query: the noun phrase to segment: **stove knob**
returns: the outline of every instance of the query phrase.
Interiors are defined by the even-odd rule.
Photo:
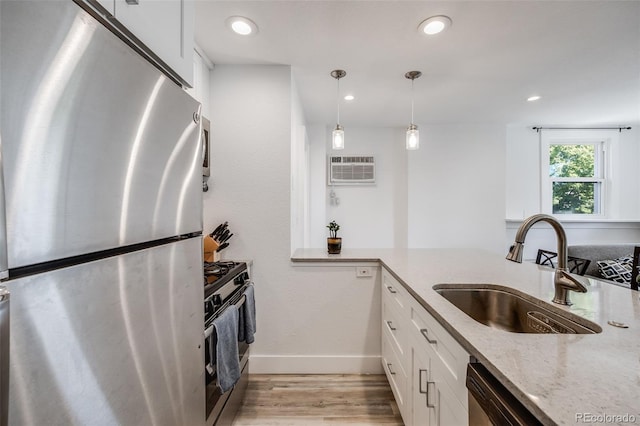
[[[249,279],[247,271],[243,272],[234,279],[234,284],[237,285],[243,285]]]

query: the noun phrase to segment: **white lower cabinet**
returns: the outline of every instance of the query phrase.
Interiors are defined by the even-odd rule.
[[[407,389],[408,381],[407,371],[400,358],[393,348],[393,344],[390,340],[388,334],[383,332],[382,345],[382,363],[397,404],[401,414],[404,419],[408,413]]]
[[[434,421],[429,425],[446,426],[461,426],[468,425],[468,408],[464,406],[458,395],[455,394],[445,381],[442,380],[438,373],[441,369],[432,367],[434,375],[432,380],[434,384],[433,387],[435,395],[434,408],[433,412],[435,413]],[[464,397],[466,401],[467,396],[465,392]]]
[[[405,420],[405,424],[418,425],[429,425],[434,424],[434,420],[435,414],[432,409],[436,406],[432,403],[435,395],[431,396],[431,401],[429,401],[429,388],[432,384],[430,375],[431,371],[430,363],[430,359],[425,351],[417,345],[412,345],[411,350],[412,359],[411,363],[411,378],[412,388],[415,387],[416,392],[411,392],[412,402],[412,415],[409,421]]]
[[[411,393],[412,397],[412,419],[410,424],[414,425],[461,426],[468,424],[468,408],[466,404],[467,394],[460,395],[454,392],[447,379],[447,370],[433,350],[429,347],[420,342],[413,342],[411,346],[412,358],[411,377],[412,385]]]
[[[402,286],[384,267],[382,273],[382,362],[405,424],[409,426],[468,426],[468,401],[466,385],[466,368],[469,361],[469,355],[453,338]],[[389,291],[390,286],[395,292]]]
[[[411,326],[405,319],[402,310],[398,308],[396,296],[399,294],[397,290],[389,291],[389,287],[384,285],[383,279],[382,308],[382,334],[381,349],[383,367],[391,387],[397,404],[405,423],[410,415],[409,386],[410,382],[409,371],[408,343],[407,334]]]

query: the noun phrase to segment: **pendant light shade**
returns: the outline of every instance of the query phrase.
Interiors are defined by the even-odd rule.
[[[332,135],[332,146],[333,150],[344,149],[344,131],[342,126],[338,124],[337,124],[335,129],[333,130]]]
[[[419,147],[419,131],[416,125],[412,124],[407,128],[406,134],[406,150],[417,150]]]
[[[340,91],[339,80],[346,76],[346,71],[342,70],[334,70],[329,74],[337,80],[337,117],[336,126],[332,133],[332,149],[337,150],[344,149],[344,130],[340,123]]]
[[[405,74],[405,78],[412,80],[411,87],[412,92],[411,111],[411,122],[406,132],[406,150],[417,150],[419,147],[419,131],[417,125],[414,124],[414,95],[413,84],[415,79],[420,77],[423,74],[419,71],[410,71]]]

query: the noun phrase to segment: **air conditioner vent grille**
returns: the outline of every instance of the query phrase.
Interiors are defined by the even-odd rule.
[[[329,183],[336,185],[371,184],[375,184],[375,161],[373,156],[330,156],[329,167]]]
[[[374,163],[374,156],[345,156],[343,157],[339,156],[331,157],[331,162],[334,163]]]

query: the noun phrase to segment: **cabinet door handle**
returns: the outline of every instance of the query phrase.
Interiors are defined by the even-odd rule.
[[[394,330],[398,329],[392,326],[392,321],[386,321],[386,322],[388,326],[391,331],[396,331]]]
[[[436,344],[438,342],[435,339],[431,340],[428,335],[428,330],[426,329],[420,329],[421,334],[423,335],[428,342],[428,343],[432,344]]]
[[[397,293],[398,292],[394,290],[392,286],[387,286],[388,291],[393,294]]]
[[[387,365],[389,372],[391,375],[395,375],[396,373],[394,371],[393,372],[391,368],[392,364],[391,363],[387,363]]]
[[[437,383],[433,382],[427,381],[426,402],[426,406],[429,408],[436,408],[436,405],[430,405],[429,402],[429,385],[432,384],[434,385],[434,390],[435,388],[435,384]]]
[[[137,5],[139,4],[139,0],[126,0],[126,3],[129,5]]]
[[[428,370],[426,369],[419,369],[419,393],[424,394],[428,394],[428,380],[427,383],[427,389],[425,390],[422,389],[423,383],[422,376],[423,372],[426,373],[428,378]]]

